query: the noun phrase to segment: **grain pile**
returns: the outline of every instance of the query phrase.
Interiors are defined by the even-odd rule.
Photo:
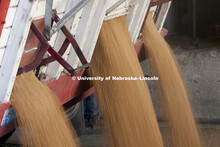
[[[148,56],[154,72],[159,78],[158,84],[161,90],[161,99],[167,120],[169,125],[171,129],[172,139],[171,144],[175,147],[199,147],[200,145],[199,137],[196,126],[190,106],[186,89],[182,78],[180,68],[179,70],[178,64],[172,51],[169,46],[159,33],[155,25],[151,13],[148,17],[143,30],[143,40],[147,54]]]
[[[50,89],[38,80],[35,76],[33,72],[30,72],[17,76],[12,94],[11,100],[10,100],[13,107],[16,113],[18,123],[21,127],[23,131],[23,137],[21,141],[23,145],[42,147],[75,147],[78,145],[74,139],[75,134],[71,133],[75,131],[73,131],[71,126],[67,120],[63,108],[59,104],[58,99]]]
[[[105,131],[107,134],[108,146],[115,147],[146,147],[162,147],[163,144],[154,111],[149,92],[145,81],[135,80],[131,81],[121,80],[117,81],[113,80],[106,80],[102,81],[92,81],[95,87],[98,95],[104,120]],[[131,76],[136,77],[143,76],[143,74],[129,34],[125,16],[124,16],[104,22],[103,24],[92,60],[90,76],[99,76],[103,77],[114,76],[128,77]]]

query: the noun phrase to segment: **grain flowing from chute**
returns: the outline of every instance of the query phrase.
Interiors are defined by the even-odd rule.
[[[108,138],[108,146],[115,147],[129,147],[127,146],[136,147],[134,146],[143,147],[162,147],[163,145],[154,110],[146,82],[138,80],[129,81],[123,80],[104,80],[103,82],[99,81],[92,81],[95,87],[98,95],[104,119],[105,130]],[[90,73],[90,76],[99,76],[103,77],[114,76],[129,77],[131,76],[136,77],[143,76],[143,74],[129,34],[125,16],[124,16],[104,22],[102,27],[96,47],[94,55],[92,59],[92,65]]]
[[[11,99],[11,103],[16,113],[18,123],[23,131],[23,138],[21,138],[21,143],[26,146],[34,146],[38,147],[42,146],[47,147],[76,147],[77,145],[74,131],[68,121],[65,115],[63,108],[59,105],[58,99],[55,95],[47,86],[42,83],[37,79],[32,71],[27,73],[17,76],[14,86]]]
[[[172,140],[172,145],[175,147],[200,147],[200,143],[199,136],[190,106],[187,93],[179,67],[174,55],[172,51],[169,46],[164,39],[159,33],[154,23],[151,13],[150,13],[144,26],[143,33],[142,31],[144,45],[152,67],[154,72],[159,78],[158,84],[161,90],[161,99],[165,113],[168,123],[171,128]]]

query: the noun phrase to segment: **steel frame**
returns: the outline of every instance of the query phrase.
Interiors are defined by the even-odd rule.
[[[89,65],[78,44],[72,35],[64,25],[61,29],[61,30],[64,34],[66,37],[66,38],[61,47],[59,51],[57,53],[49,43],[47,39],[40,31],[34,23],[32,21],[31,28],[32,32],[33,32],[40,42],[39,46],[38,47],[38,52],[34,60],[30,64],[25,66],[18,69],[17,75],[19,75],[21,74],[32,70],[39,66],[39,67],[47,64],[52,62],[56,60],[58,62],[69,72],[71,76],[73,76],[77,74],[76,69],[73,69],[69,63],[62,58],[62,56],[65,52],[69,44],[71,44],[73,47],[83,66],[77,69],[83,69],[88,68]],[[57,22],[60,20],[55,11],[54,10],[52,20],[52,25],[54,21]],[[47,51],[51,54],[51,56],[47,58],[43,59],[43,57]]]

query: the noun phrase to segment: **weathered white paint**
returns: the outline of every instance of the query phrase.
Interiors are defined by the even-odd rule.
[[[84,8],[78,26],[75,36],[75,38],[79,45],[82,51],[85,44],[85,40],[87,37],[88,32],[90,27],[91,27],[91,23],[93,19],[95,11],[97,7],[98,1],[100,0],[92,0],[94,1],[90,1]],[[73,68],[76,68],[79,62],[79,60],[74,50],[75,49],[70,49],[70,53],[67,60]]]
[[[7,45],[3,56],[2,63],[0,70],[0,83],[4,83],[5,84],[0,84],[0,102],[3,103],[8,102],[11,94],[11,91],[13,87],[17,72],[21,58],[24,48],[27,37],[32,19],[32,17],[31,17],[33,13],[31,13],[33,9],[32,8],[33,5],[37,3],[33,2],[28,1],[30,0],[21,0],[20,2],[19,0],[18,8],[15,15],[11,31],[9,37]]]
[[[110,9],[112,6],[116,4],[119,0],[107,0],[106,3],[106,10]],[[105,11],[105,13],[106,13],[106,12]]]
[[[54,47],[55,42],[58,34],[58,32],[57,32],[55,33],[51,36],[51,37],[49,42],[52,47]]]
[[[6,18],[5,22],[6,21],[5,25],[4,23],[4,28],[7,28],[12,26],[13,21],[14,17],[17,7],[13,7],[12,9],[11,6],[8,10]]]
[[[19,0],[11,0],[10,3],[9,7],[14,7],[18,5]]]
[[[34,16],[34,20],[37,19],[43,18],[45,15],[46,0],[39,0],[37,7],[36,13],[35,11],[33,18]],[[58,14],[63,13],[64,13],[67,1],[68,0],[53,0],[53,9],[57,9],[56,10]]]
[[[1,62],[4,54],[5,48],[1,48],[3,49],[0,49],[0,64],[1,66]]]
[[[90,63],[95,47],[98,37],[103,21],[105,15],[104,11],[105,13],[107,9],[107,5],[106,5],[104,0],[103,0],[101,1],[100,1],[98,6],[97,7],[97,8],[93,21],[91,25],[91,29],[88,31],[90,31],[87,38],[86,44],[85,44],[83,52],[86,58],[88,63]]]
[[[150,8],[150,12],[152,13],[152,16],[154,16],[158,6],[155,6]]]
[[[11,28],[14,18],[15,13],[17,8],[18,2],[18,0],[11,0],[10,2],[8,11],[6,16],[6,20],[5,20],[6,22],[3,27],[2,33],[0,39],[0,50],[1,48],[0,55],[0,65],[1,67],[1,63],[3,56],[4,52],[8,39],[11,29]]]
[[[2,33],[0,39],[0,48],[2,48],[6,46],[8,39],[11,29],[10,27],[8,28],[4,28],[2,31]]]
[[[130,0],[128,0],[124,2],[116,8],[109,13],[107,15],[106,13],[105,20],[115,19],[114,18],[125,15],[128,13],[129,6]],[[108,7],[107,11],[109,9]]]
[[[143,23],[151,0],[132,0],[130,4],[130,7],[128,15],[127,14],[127,19],[129,30],[131,37],[133,43],[135,43],[137,40],[139,36],[141,28]]]
[[[158,18],[156,21],[156,26],[160,32],[162,30],[166,17],[168,13],[169,9],[171,5],[171,1],[163,4],[162,5],[161,10],[160,10]]]
[[[96,12],[99,1],[100,0],[94,0],[92,8],[90,11],[90,15],[86,25],[84,27],[80,27],[83,25],[79,25],[78,28],[76,35],[77,36],[79,37],[75,37],[79,40],[79,45],[81,48],[82,52],[87,49],[84,48],[84,47],[87,42],[89,35],[90,30],[92,26],[92,22],[94,21],[95,17],[95,12]],[[74,57],[73,63],[76,63],[72,65],[74,66],[73,67],[75,68],[79,66],[81,66],[81,62],[80,62],[78,57],[76,57],[75,59]],[[86,19],[86,17],[84,17],[85,19],[81,19],[81,23],[82,23],[87,20]],[[84,32],[82,33],[79,32]],[[86,13],[87,15],[87,12]]]

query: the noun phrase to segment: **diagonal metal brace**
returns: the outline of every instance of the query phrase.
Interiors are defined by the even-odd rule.
[[[72,35],[64,25],[61,29],[61,30],[70,42],[74,49],[82,64],[82,65],[87,64],[88,64],[88,63],[78,44],[74,37]],[[60,18],[57,16],[56,12],[54,12],[53,17],[53,18],[55,22],[59,22]]]
[[[75,70],[63,59],[61,55],[54,50],[50,45],[47,40],[34,23],[31,24],[31,29],[36,36],[39,40],[41,43],[39,47],[38,48],[38,53],[37,55],[31,64],[30,64],[18,69],[18,71],[17,75],[19,75],[26,72],[30,71],[37,67],[40,63],[43,57],[47,50],[57,61],[58,62],[69,72],[71,76],[74,76],[75,72]]]
[[[77,72],[75,71],[80,70],[86,69],[89,67],[89,63],[87,61],[78,44],[74,37],[72,35],[64,25],[61,29],[61,30],[64,34],[66,37],[66,38],[61,47],[59,51],[57,52],[52,48],[47,39],[46,36],[43,35],[34,23],[31,24],[31,29],[40,42],[40,44],[37,51],[38,51],[36,56],[34,60],[30,64],[25,66],[18,69],[17,75],[30,71],[36,68],[37,67],[36,73],[37,72],[38,73],[41,66],[45,65],[52,62],[56,60],[58,62],[69,72],[71,76],[74,76]],[[75,69],[73,69],[69,63],[62,58],[62,56],[65,52],[70,43],[73,47],[82,64],[82,66]],[[60,18],[57,15],[55,11],[54,11],[52,19],[50,22],[52,24],[50,24],[52,27],[53,22],[59,22]],[[47,51],[51,54],[51,56],[47,58],[43,59],[43,57]]]
[[[60,29],[67,23],[69,19],[73,17],[76,13],[82,9],[90,0],[81,0],[78,4],[69,11],[58,23],[57,21],[57,24],[52,27],[52,29],[53,33],[54,33]]]

